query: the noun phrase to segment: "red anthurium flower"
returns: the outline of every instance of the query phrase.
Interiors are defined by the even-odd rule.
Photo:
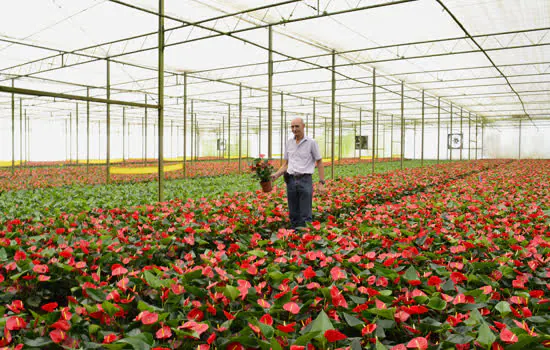
[[[105,344],[109,344],[117,340],[119,338],[113,333],[112,333],[104,336],[102,343]]]
[[[348,337],[339,331],[334,329],[330,329],[325,331],[324,336],[327,340],[329,342],[334,342],[345,339]]]
[[[49,269],[47,265],[39,264],[35,265],[34,264],[33,271],[40,274],[44,274],[49,272]]]
[[[376,330],[377,326],[375,323],[369,323],[364,327],[363,328],[361,333],[363,337],[364,336],[368,334],[370,334]]]
[[[423,337],[419,337],[412,339],[407,345],[406,344],[407,348],[418,349],[423,350],[427,349],[428,345],[427,339]]]
[[[260,318],[259,322],[263,323],[267,325],[272,326],[273,322],[273,318],[269,314],[265,314]]]
[[[156,323],[158,320],[158,314],[153,312],[153,313],[150,312],[146,310],[139,313],[136,318],[137,321],[141,321],[144,325],[148,325]]]
[[[170,287],[171,290],[174,294],[179,295],[185,292],[185,288],[180,284],[172,284]]]
[[[67,339],[67,335],[65,331],[58,329],[56,329],[52,331],[48,334],[54,343],[60,343]]]
[[[283,309],[295,315],[299,313],[300,309],[300,307],[294,302],[289,302],[283,305]]]
[[[27,257],[26,253],[23,251],[17,251],[14,255],[14,260],[17,261],[25,260]]]
[[[508,344],[516,343],[518,341],[518,337],[512,332],[507,328],[503,328],[500,333],[500,339],[504,342]]]
[[[491,350],[504,350],[504,347],[500,344],[496,342],[492,344]]]
[[[249,288],[251,288],[251,284],[248,281],[244,280],[238,280],[238,286],[237,288],[240,292],[240,294],[243,301],[246,297],[248,293]]]
[[[290,348],[290,350],[305,350],[305,346],[291,345]]]
[[[438,286],[442,284],[444,282],[437,276],[430,276],[430,278],[428,280],[428,286]]]
[[[452,281],[456,284],[459,284],[465,281],[467,281],[467,277],[463,274],[459,272],[452,272],[450,277]]]
[[[128,271],[126,268],[119,264],[114,264],[111,266],[112,276],[119,276],[127,273]]]
[[[158,330],[155,335],[157,339],[166,339],[171,337],[172,336],[172,332],[170,327],[166,326],[164,326]]]
[[[294,328],[296,324],[297,323],[293,322],[285,325],[279,325],[278,324],[277,329],[285,333],[289,333],[294,331]]]
[[[404,311],[397,311],[394,315],[395,320],[401,322],[406,322],[410,316],[411,315]]]
[[[340,279],[345,279],[346,277],[346,276],[345,272],[341,269],[338,267],[336,266],[331,269],[330,273],[333,280],[334,281],[336,281]]]
[[[44,282],[49,280],[52,278],[49,276],[43,275],[39,275],[37,279],[41,282]]]
[[[47,312],[52,312],[58,307],[58,303],[56,302],[50,302],[52,303],[48,303],[42,306],[41,309]]]
[[[7,308],[13,312],[17,314],[24,310],[24,306],[22,301],[20,300],[14,300],[11,304],[7,305]]]
[[[257,301],[260,306],[267,309],[271,307],[271,303],[270,305],[266,300],[262,299],[258,299],[258,301]]]
[[[228,350],[243,350],[245,349],[244,346],[239,343],[235,342],[231,343],[225,348]]]
[[[7,330],[18,330],[22,329],[26,327],[26,323],[24,319],[18,316],[13,316],[8,318],[6,322],[6,326],[5,326]]]
[[[544,291],[542,290],[533,290],[529,292],[530,296],[534,298],[540,298],[544,296]]]
[[[52,324],[50,327],[57,329],[63,330],[64,331],[68,331],[71,327],[71,325],[65,320],[61,319]]]
[[[204,312],[197,308],[193,308],[188,314],[187,317],[189,320],[193,320],[197,322],[199,322],[203,320],[204,316]]]
[[[405,350],[407,349],[405,345],[403,344],[399,344],[397,345],[392,347],[390,350]]]
[[[317,276],[315,272],[311,266],[308,266],[303,272],[304,278],[309,279],[310,279]]]

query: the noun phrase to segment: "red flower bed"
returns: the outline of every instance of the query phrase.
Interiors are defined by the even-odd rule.
[[[246,193],[211,201],[174,201],[146,207],[95,211],[34,222],[15,220],[0,224],[0,288],[4,306],[4,331],[1,346],[107,348],[179,348],[186,346],[203,349],[286,348],[296,349],[338,347],[394,349],[542,348],[550,342],[550,236],[548,210],[550,206],[550,161],[480,161],[328,181],[326,194],[316,199],[317,215],[311,227],[302,233],[286,230],[287,217],[283,188],[270,193]]]

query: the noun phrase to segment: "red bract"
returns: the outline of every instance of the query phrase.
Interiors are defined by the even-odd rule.
[[[41,306],[41,309],[47,312],[53,312],[58,307],[58,303],[56,302],[50,302],[52,303],[48,303]]]
[[[466,276],[463,274],[459,272],[452,272],[450,276],[451,280],[456,284],[459,284],[463,282],[468,280]]]
[[[141,311],[136,318],[137,321],[141,321],[144,325],[148,325],[156,323],[158,320],[158,314],[153,312],[154,313],[152,313],[148,311]]]
[[[427,339],[423,337],[416,337],[407,343],[406,347],[408,348],[424,350],[427,349],[428,345]]]
[[[25,260],[27,257],[26,253],[22,251],[17,251],[14,255],[14,260],[17,261]]]
[[[508,344],[516,343],[519,340],[518,337],[507,328],[503,328],[500,333],[500,339],[504,342]]]
[[[297,303],[292,302],[288,302],[283,305],[284,310],[285,310],[295,315],[299,313],[300,309],[300,308]]]
[[[119,276],[127,273],[128,271],[126,268],[119,264],[113,264],[111,267],[111,271],[112,276]]]
[[[6,324],[5,326],[7,330],[18,330],[26,327],[27,324],[23,318],[18,316],[12,316],[7,319]]]
[[[335,342],[341,340],[343,340],[347,338],[347,336],[340,332],[340,331],[332,329],[330,329],[325,331],[324,336],[327,340],[329,342]]]
[[[54,343],[60,343],[67,339],[67,335],[65,331],[58,329],[52,330],[49,334],[50,337]]]
[[[263,315],[260,319],[259,322],[266,324],[270,326],[273,324],[273,319],[270,314],[265,314],[267,315]]]
[[[112,333],[105,335],[102,342],[104,344],[109,344],[117,340],[118,338],[116,334]]]
[[[164,326],[158,330],[155,335],[157,339],[166,339],[171,337],[172,336],[172,332],[170,327],[166,326]]]
[[[287,333],[293,332],[296,324],[297,323],[293,322],[291,323],[282,325],[278,325],[276,328],[282,332]]]
[[[38,265],[34,265],[33,270],[35,272],[40,274],[44,274],[49,272],[49,269],[47,265],[43,265],[39,264]]]

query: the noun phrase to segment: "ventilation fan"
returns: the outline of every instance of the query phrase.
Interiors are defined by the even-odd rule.
[[[461,149],[463,145],[463,134],[459,133],[455,134],[448,134],[448,148],[453,149]]]

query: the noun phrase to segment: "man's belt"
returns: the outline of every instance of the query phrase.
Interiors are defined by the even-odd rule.
[[[313,174],[302,174],[296,173],[298,174],[290,174],[290,177],[295,177],[293,178],[298,179],[304,177],[310,176]]]

